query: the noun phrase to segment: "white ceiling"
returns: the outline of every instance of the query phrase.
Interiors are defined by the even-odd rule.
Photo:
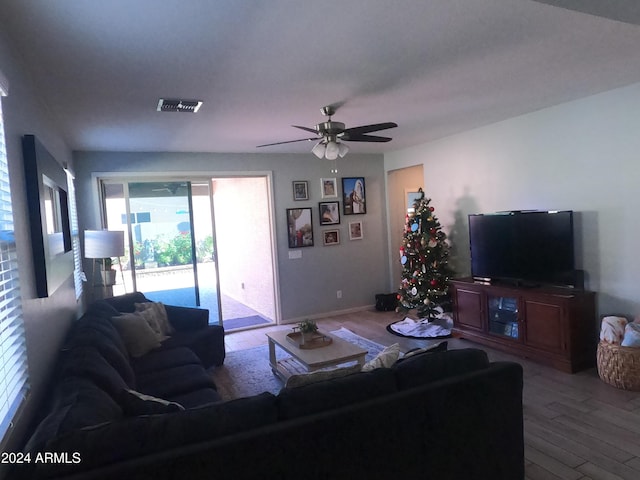
[[[310,127],[323,120],[319,107],[340,102],[341,106],[334,118],[350,127],[394,120],[400,127],[380,133],[394,137],[388,144],[351,143],[352,153],[394,151],[478,126],[640,81],[640,9],[638,0],[393,0],[325,0],[314,2],[295,0],[0,0],[0,25],[17,58],[24,64],[71,149],[77,150],[241,152],[308,152],[313,144],[306,142],[256,149],[259,144],[305,138],[307,133],[290,127],[294,124]],[[200,99],[205,103],[198,114],[162,113],[155,111],[160,98]],[[548,3],[579,8],[594,15],[552,6]]]

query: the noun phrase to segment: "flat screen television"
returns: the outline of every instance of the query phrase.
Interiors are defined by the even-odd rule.
[[[521,285],[577,286],[574,256],[573,211],[528,211],[526,212],[508,212],[492,214],[469,214],[469,227],[471,258],[471,273],[475,279],[504,281]]]

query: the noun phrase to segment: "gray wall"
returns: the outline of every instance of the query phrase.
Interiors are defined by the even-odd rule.
[[[37,90],[30,84],[29,78],[23,71],[19,60],[13,57],[4,38],[0,35],[0,67],[10,83],[9,96],[2,99],[7,150],[12,196],[15,230],[19,261],[19,269],[28,354],[31,394],[21,415],[16,419],[14,431],[9,434],[7,446],[2,451],[16,450],[12,446],[22,435],[47,380],[52,358],[56,355],[62,338],[71,322],[77,316],[79,307],[76,303],[73,280],[71,275],[54,294],[47,298],[37,298],[35,284],[29,227],[30,213],[27,206],[21,139],[24,134],[34,134],[59,162],[71,164],[72,155],[62,139],[62,135],[56,130],[54,121],[48,116],[46,107],[38,102]]]
[[[638,219],[638,186],[640,182],[638,116],[640,109],[640,83],[543,110],[385,156],[386,171],[423,163],[425,191],[440,213],[439,218],[453,242],[456,268],[459,274],[470,274],[467,214],[522,209],[557,210],[570,209],[575,211],[576,259],[578,267],[586,271],[586,288],[597,292],[600,314],[619,313],[630,316],[640,315],[640,257],[637,252],[640,227]]]
[[[385,200],[383,158],[379,155],[348,155],[338,162],[339,174],[331,175],[329,162],[316,159],[311,153],[302,155],[250,154],[227,154],[76,152],[75,157],[78,204],[84,206],[79,213],[80,229],[97,228],[97,189],[91,180],[93,172],[140,172],[185,174],[189,172],[212,174],[272,171],[273,179],[277,260],[282,320],[286,322],[369,306],[374,303],[374,294],[385,291],[388,275]],[[321,231],[332,227],[319,227],[318,201],[322,201],[320,189],[320,177],[337,177],[339,185],[341,176],[364,176],[366,181],[367,215],[342,216],[339,227],[341,234],[341,245],[328,247],[322,245]],[[302,248],[302,259],[288,259],[287,227],[285,209],[311,206],[313,215],[315,246]],[[309,181],[310,200],[293,202],[292,183],[295,179]],[[348,241],[348,221],[363,220],[364,240]],[[250,226],[238,221],[238,235],[251,235]],[[250,204],[244,204],[239,200],[239,211],[252,208]],[[343,299],[336,299],[336,290],[343,290]]]

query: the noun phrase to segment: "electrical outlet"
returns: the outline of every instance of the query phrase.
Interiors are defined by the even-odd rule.
[[[336,294],[338,299],[341,299],[342,297],[342,290],[337,290]]]

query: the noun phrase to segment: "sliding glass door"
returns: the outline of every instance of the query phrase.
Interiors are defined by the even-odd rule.
[[[210,309],[210,323],[221,323],[229,330],[272,324],[277,320],[277,312],[273,234],[273,216],[271,211],[270,184],[267,176],[248,176],[244,177],[190,178],[168,180],[155,178],[101,179],[104,215],[108,230],[121,230],[125,232],[126,254],[122,261],[122,273],[118,272],[118,280],[112,291],[115,295],[138,290],[152,300],[174,305],[193,306]]]
[[[197,265],[195,254],[190,190],[191,186],[189,182],[137,182],[128,184],[130,213],[129,220],[131,227],[133,258],[133,268],[137,289],[144,292],[152,300],[174,305],[199,305],[199,294],[197,280]]]
[[[219,302],[217,284],[217,270],[214,260],[214,247],[209,186],[208,182],[184,181],[145,181],[104,183],[104,191],[107,226],[110,230],[125,230],[126,255],[122,260],[122,281],[114,285],[114,295],[136,290],[143,292],[149,299],[167,304],[208,308],[210,312],[210,323],[219,323]]]

